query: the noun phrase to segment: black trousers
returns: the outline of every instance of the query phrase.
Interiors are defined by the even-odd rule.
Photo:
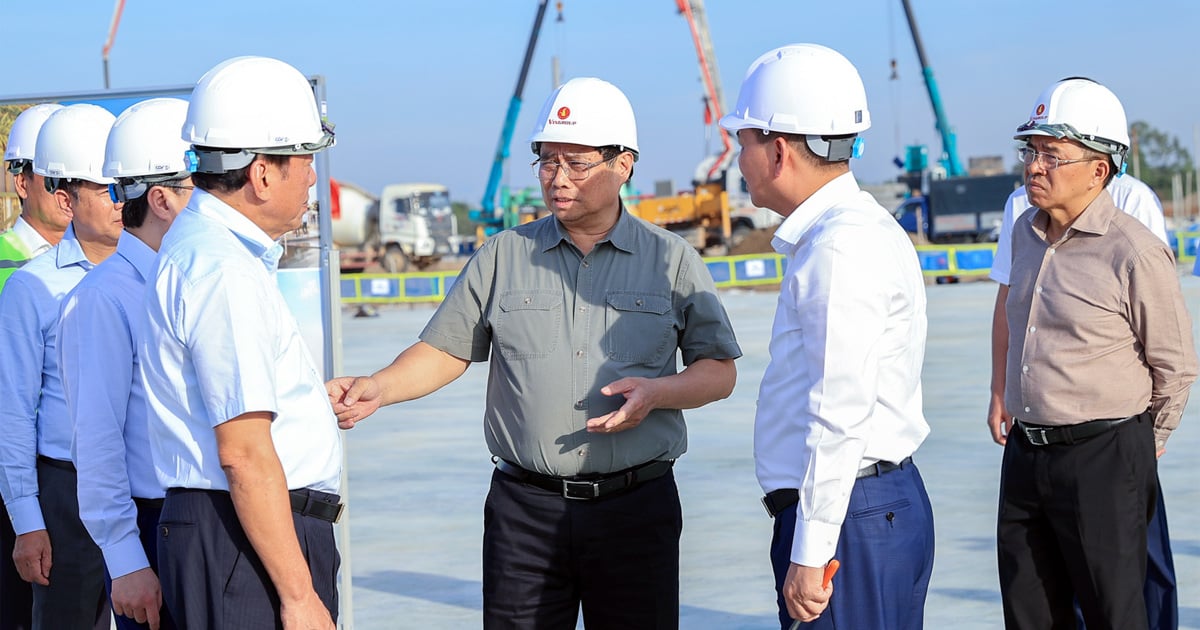
[[[1154,509],[1156,493],[1156,463],[1152,421],[1145,415],[1097,436],[1071,445],[1032,446],[1018,428],[1011,433],[1004,452],[1001,476],[997,537],[1000,582],[1006,628],[1071,630],[1076,627],[1072,601],[1078,599],[1088,630],[1135,630],[1148,628],[1143,590],[1147,560],[1147,525]]]
[[[12,557],[15,541],[15,534],[8,513],[2,502],[0,502],[0,630],[29,630],[32,626],[32,592],[30,584],[22,579],[16,569]]]
[[[51,545],[52,561],[48,586],[33,584],[33,630],[107,630],[111,623],[111,614],[104,586],[104,565],[101,551],[90,536],[79,517],[76,472],[70,462],[39,458],[37,464],[39,487],[39,500]]]
[[[490,630],[508,629],[575,630],[581,604],[587,629],[677,629],[679,621],[679,540],[682,529],[682,512],[672,472],[623,493],[593,501],[566,500],[559,494],[524,484],[497,470],[493,475],[484,513],[483,570],[484,628]]]
[[[169,490],[161,513],[157,533],[159,572],[164,604],[180,630],[245,630],[282,629],[279,598],[263,564],[250,544],[239,521],[228,492],[174,489]],[[338,607],[336,578],[340,560],[334,541],[332,523],[291,513],[298,540],[312,576],[314,589],[336,622]]]

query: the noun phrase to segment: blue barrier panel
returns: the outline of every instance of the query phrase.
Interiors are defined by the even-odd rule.
[[[966,271],[971,271],[978,270],[987,271],[991,268],[995,253],[993,249],[989,248],[981,248],[977,249],[959,249],[955,250],[956,258],[956,265],[959,270]]]
[[[400,296],[400,284],[397,278],[392,278],[376,276],[364,277],[360,279],[360,289],[362,297],[377,298],[395,298]]]
[[[404,296],[411,298],[440,296],[440,285],[439,278],[435,276],[410,276],[404,278]]]
[[[949,252],[944,249],[923,249],[917,251],[922,271],[928,272],[933,271],[950,271],[950,259]]]
[[[771,279],[778,281],[780,277],[778,261],[782,257],[778,255],[760,257],[740,260],[735,263],[735,277],[740,281],[760,281]]]
[[[343,300],[350,299],[355,299],[359,297],[358,290],[358,283],[356,279],[352,279],[342,278],[340,281],[340,295]]]
[[[723,257],[714,259],[706,259],[705,263],[708,270],[713,279],[715,284],[729,283],[732,279],[730,267],[726,259]]]

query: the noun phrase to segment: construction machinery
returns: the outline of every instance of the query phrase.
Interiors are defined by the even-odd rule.
[[[451,208],[449,193],[444,185],[432,183],[409,183],[386,185],[378,198],[351,183],[331,180],[332,229],[333,241],[340,251],[340,264],[342,272],[361,272],[375,262],[390,273],[406,272],[412,268],[425,269],[447,256],[456,252],[457,223]]]
[[[982,176],[969,176],[958,155],[956,135],[950,125],[943,106],[938,85],[921,39],[910,0],[901,0],[921,68],[924,82],[942,144],[942,152],[937,162],[940,167],[936,173],[929,168],[927,148],[921,144],[906,147],[905,160],[896,162],[906,170],[901,178],[910,188],[910,196],[893,211],[900,224],[920,242],[928,241],[937,243],[989,241],[996,240],[1006,198],[1022,183],[1019,175],[1005,174]]]
[[[523,93],[530,66],[547,8],[548,0],[540,0],[514,91],[509,103],[482,200],[480,209],[470,211],[469,216],[477,225],[477,241],[481,241],[496,232],[516,226],[521,222],[519,212],[509,204],[503,203],[497,205],[497,197],[501,190],[501,181],[503,177],[505,163],[510,155],[510,147],[516,124],[523,100]],[[559,13],[558,21],[562,20],[561,1],[557,5]]]

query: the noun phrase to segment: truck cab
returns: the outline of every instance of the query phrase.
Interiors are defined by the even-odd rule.
[[[956,177],[928,181],[928,194],[916,194],[904,200],[893,212],[901,227],[911,234],[918,233],[918,220],[924,237],[933,243],[956,243],[989,242],[998,240],[1006,199],[1021,183],[1021,176],[1016,174]]]
[[[380,241],[384,249],[382,265],[389,272],[405,272],[411,264],[423,269],[436,262],[443,256],[454,253],[451,244],[452,237],[457,234],[457,222],[452,210],[448,190],[444,185],[429,183],[390,184],[383,189],[379,204],[379,227]]]

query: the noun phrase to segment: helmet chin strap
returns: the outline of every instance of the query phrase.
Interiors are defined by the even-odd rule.
[[[864,150],[864,141],[858,136],[839,138],[826,139],[822,136],[816,135],[806,135],[805,139],[808,147],[818,156],[830,162],[846,161],[852,158],[860,158]]]

